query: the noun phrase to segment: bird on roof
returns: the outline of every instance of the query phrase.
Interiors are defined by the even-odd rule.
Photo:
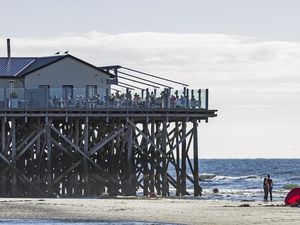
[[[69,50],[68,50],[64,52],[64,54],[68,54]]]
[[[57,55],[58,55],[61,53],[59,52],[54,53]]]

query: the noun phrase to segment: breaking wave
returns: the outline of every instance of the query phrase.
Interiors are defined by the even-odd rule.
[[[230,181],[237,180],[254,180],[263,179],[259,176],[255,175],[237,176],[223,176],[212,174],[203,174],[199,176],[201,177],[200,178],[204,180],[210,180],[214,181],[223,180],[232,180]]]

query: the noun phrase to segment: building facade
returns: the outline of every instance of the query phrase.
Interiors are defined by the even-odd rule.
[[[48,100],[58,99],[65,102],[69,100],[72,104],[79,98],[92,99],[95,95],[99,98],[104,98],[110,91],[110,84],[109,80],[114,79],[114,75],[71,55],[67,54],[58,56],[40,57],[35,58],[31,57],[4,57],[0,58],[0,106],[11,105],[22,105],[24,100],[27,99],[31,102],[35,102],[36,106],[41,105],[46,105]]]

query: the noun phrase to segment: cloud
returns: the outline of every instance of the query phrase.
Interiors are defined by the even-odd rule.
[[[300,43],[296,42],[272,41],[261,41],[253,37],[247,37],[223,34],[179,33],[155,33],[151,32],[139,33],[106,34],[94,31],[87,33],[68,33],[55,37],[44,38],[26,37],[18,37],[12,38],[12,54],[16,56],[33,56],[50,55],[55,52],[68,50],[71,54],[97,65],[121,65],[133,68],[190,84],[192,88],[210,88],[216,96],[216,102],[221,105],[230,98],[242,98],[254,101],[253,105],[265,105],[266,101],[262,103],[260,97],[266,94],[270,96],[300,97]],[[0,48],[5,54],[5,40],[1,37]],[[233,104],[241,104],[237,102]]]
[[[38,55],[50,55],[59,50],[61,51],[68,50],[73,54],[97,65],[116,64],[132,67],[183,81],[189,80],[192,84],[231,88],[238,84],[240,87],[244,85],[256,88],[262,88],[257,84],[261,81],[267,82],[280,86],[285,77],[293,80],[292,84],[300,81],[300,43],[294,42],[264,41],[260,41],[252,37],[246,37],[222,34],[198,34],[188,33],[184,34],[162,33],[135,33],[107,34],[96,32],[92,32],[83,34],[69,33],[63,34],[57,37],[41,38],[28,37],[24,38],[20,37],[12,38],[12,51],[13,55],[35,56]],[[5,49],[5,40],[0,43],[1,49]],[[288,86],[288,79],[283,87]]]
[[[55,52],[69,50],[70,54],[97,65],[114,65],[118,64],[190,84],[192,88],[210,88],[210,107],[218,109],[219,118],[210,120],[209,126],[201,124],[205,129],[201,134],[201,144],[206,155],[218,155],[234,157],[231,152],[226,153],[221,149],[240,149],[236,157],[252,154],[261,156],[261,149],[266,149],[263,156],[272,156],[273,151],[280,152],[292,143],[294,148],[300,148],[298,138],[300,123],[298,116],[300,112],[300,107],[298,103],[300,98],[300,42],[274,41],[262,41],[253,37],[246,37],[226,34],[166,33],[132,33],[108,34],[97,32],[87,33],[69,33],[54,37],[45,38],[25,37],[12,37],[12,56],[36,56],[51,55]],[[5,38],[1,37],[0,48],[1,55],[6,55]],[[257,130],[264,134],[264,138],[259,138]],[[280,131],[285,130],[284,136]]]
[[[16,56],[32,56],[51,55],[55,52],[68,50],[72,54],[96,65],[114,65],[118,64],[190,84],[191,88],[211,88],[212,105],[219,108],[237,106],[246,104],[255,105],[276,105],[275,101],[269,102],[272,97],[277,99],[281,102],[289,102],[288,98],[300,98],[300,43],[296,42],[272,41],[261,41],[253,37],[247,37],[223,34],[171,33],[155,33],[151,32],[139,33],[106,34],[94,31],[87,33],[68,33],[55,37],[44,38],[26,37],[18,37],[12,38],[12,54]],[[5,51],[5,40],[1,37],[0,48]]]

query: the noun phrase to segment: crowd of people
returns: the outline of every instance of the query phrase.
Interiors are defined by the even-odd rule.
[[[195,108],[200,107],[201,104],[200,101],[196,101],[195,97],[193,96],[189,99],[183,95],[180,96],[172,94],[162,92],[158,98],[153,91],[145,96],[141,96],[136,93],[132,96],[131,92],[126,93],[122,93],[119,91],[114,92],[116,93],[111,93],[108,97],[104,96],[102,97],[98,94],[91,97],[87,97],[83,95],[78,95],[74,98],[70,93],[65,98],[61,98],[56,95],[49,97],[48,102],[48,107],[51,108],[101,108],[105,107],[114,108],[124,108],[128,107],[137,108]]]

